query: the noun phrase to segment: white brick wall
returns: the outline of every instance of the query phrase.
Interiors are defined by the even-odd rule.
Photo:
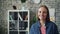
[[[36,12],[39,6],[39,5],[44,4],[44,5],[47,5],[49,8],[55,8],[56,10],[55,12],[57,13],[55,15],[57,16],[56,18],[56,23],[58,25],[58,28],[60,33],[60,21],[57,20],[60,20],[60,18],[59,18],[60,17],[60,0],[42,0],[42,2],[40,4],[35,4],[30,2],[30,0],[29,1],[27,0],[27,2],[25,3],[25,7],[27,7],[30,11]],[[22,8],[22,4],[20,0],[0,0],[0,23],[1,23],[0,25],[3,24],[2,26],[8,27],[4,25],[5,24],[7,25],[7,21],[5,22],[3,21],[3,23],[1,22],[1,20],[7,20],[6,16],[7,16],[7,10],[13,10],[13,8],[12,8],[13,5],[16,5],[17,9],[20,10]],[[33,13],[30,12],[32,15]],[[31,17],[33,17],[31,16]],[[59,14],[58,14],[59,13]],[[58,16],[59,16],[59,17]]]

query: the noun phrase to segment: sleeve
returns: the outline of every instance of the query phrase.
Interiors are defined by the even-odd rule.
[[[54,34],[59,34],[58,29],[56,23],[54,26]]]
[[[30,31],[30,33],[28,34],[34,34],[34,28],[32,24]]]

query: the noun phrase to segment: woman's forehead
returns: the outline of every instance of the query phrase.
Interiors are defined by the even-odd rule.
[[[37,10],[40,11],[46,11],[48,10],[44,7],[41,7]]]

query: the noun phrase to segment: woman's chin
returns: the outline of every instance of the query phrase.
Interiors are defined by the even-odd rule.
[[[42,18],[40,18],[40,20],[45,20]]]

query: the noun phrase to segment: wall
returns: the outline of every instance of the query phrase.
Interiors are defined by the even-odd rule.
[[[30,18],[33,18],[34,15],[34,16],[39,6],[39,5],[43,4],[48,6],[48,8],[54,8],[56,13],[55,13],[55,19],[57,20],[55,22],[57,25],[60,33],[60,1],[59,0],[41,0],[41,3],[40,4],[35,4],[31,2],[31,0],[27,0],[24,4],[24,5],[26,9],[29,9],[30,10],[30,16],[31,16]],[[2,28],[4,28],[4,29],[1,29],[5,32],[4,34],[7,34],[7,24],[8,22],[7,22],[7,16],[8,14],[7,14],[8,10],[14,10],[12,6],[15,5],[17,7],[17,10],[20,10],[22,8],[23,5],[20,0],[0,0],[0,26],[2,26],[0,28],[2,27]],[[33,13],[34,13],[34,14]],[[33,14],[33,15],[32,14]]]

